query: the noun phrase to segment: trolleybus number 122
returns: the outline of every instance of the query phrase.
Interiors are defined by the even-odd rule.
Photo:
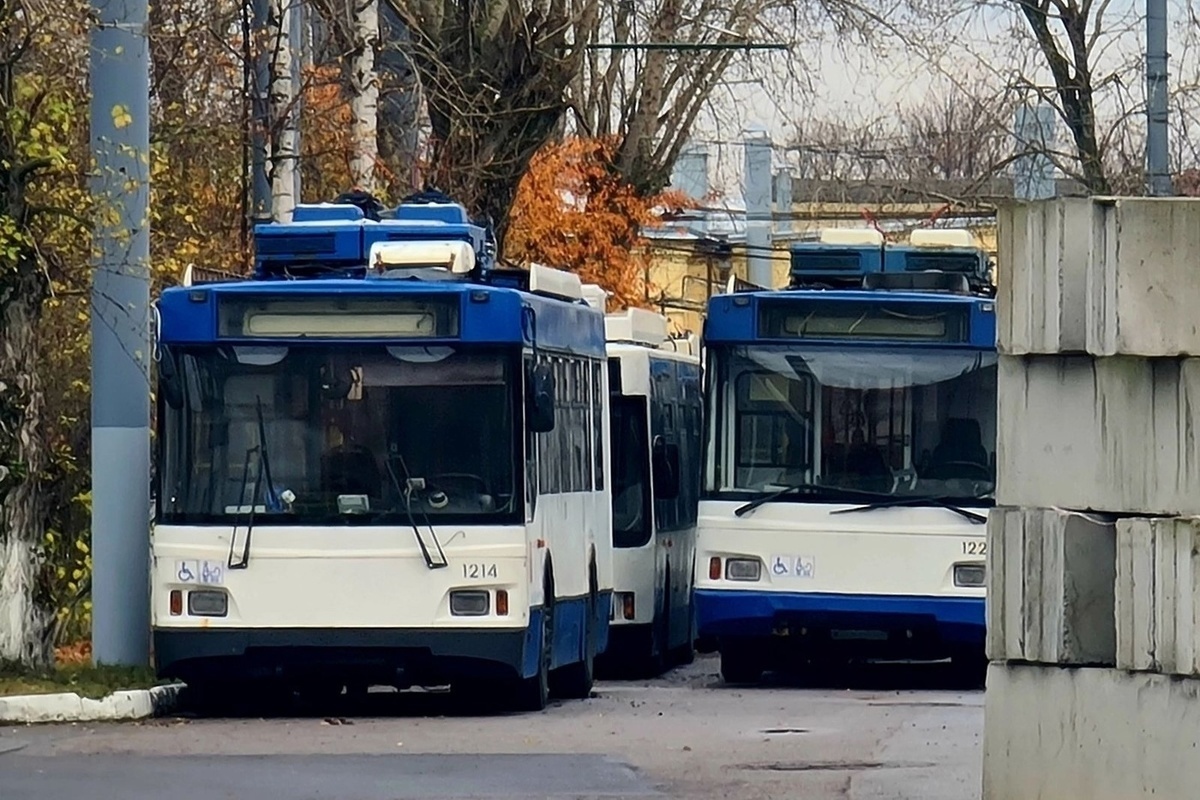
[[[464,563],[462,567],[464,578],[473,579],[497,578],[497,568],[496,564]]]
[[[986,541],[976,540],[962,542],[962,552],[967,555],[973,555],[982,556],[986,555],[987,547]]]

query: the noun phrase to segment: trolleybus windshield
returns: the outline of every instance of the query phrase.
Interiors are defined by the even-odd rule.
[[[411,506],[436,521],[519,521],[521,507],[515,482],[517,457],[513,432],[519,381],[514,381],[516,354],[418,346],[352,346],[323,343],[303,346],[199,346],[167,350],[176,376],[165,389],[160,407],[160,521],[167,523],[233,522],[249,513],[252,501],[261,524],[328,524],[341,521],[362,524]],[[273,483],[252,500],[250,496],[256,472],[260,401]]]
[[[977,502],[994,490],[996,423],[996,354],[971,350],[878,348],[836,348],[761,345],[721,348],[716,351],[711,420],[713,445],[706,482],[707,494],[746,497],[798,484],[811,484],[887,496],[920,495]],[[795,500],[839,502],[846,498],[796,492],[787,496]]]

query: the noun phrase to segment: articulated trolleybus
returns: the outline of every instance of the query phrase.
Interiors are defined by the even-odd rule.
[[[521,271],[496,269],[490,236],[444,195],[415,195],[391,213],[377,214],[366,204],[300,205],[292,222],[257,226],[254,278],[189,285],[166,290],[158,303],[159,487],[152,544],[154,641],[159,672],[200,688],[254,685],[322,694],[377,686],[445,685],[504,699],[524,709],[543,709],[549,695],[586,698],[591,688],[594,657],[607,647],[612,591],[605,316],[587,303],[577,276],[541,267]]]
[[[695,602],[700,646],[719,649],[723,678],[732,683],[755,682],[770,667],[846,658],[956,659],[973,670],[983,663],[986,513],[993,504],[996,428],[996,324],[988,261],[966,230],[914,231],[907,245],[887,245],[875,230],[825,231],[820,242],[793,245],[790,288],[771,291],[743,285],[710,299],[706,324],[706,468],[699,513]]]
[[[614,600],[610,647],[601,662],[604,673],[616,676],[657,675],[670,666],[690,661],[693,655],[692,577],[694,572],[696,518],[700,478],[702,406],[700,360],[691,340],[669,337],[667,318],[643,309],[630,309],[606,317],[612,440],[612,518],[614,553]]]

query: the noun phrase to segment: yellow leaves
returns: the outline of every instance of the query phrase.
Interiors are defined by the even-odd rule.
[[[129,126],[133,122],[133,118],[127,106],[120,104],[112,106],[111,114],[114,126],[119,130]]]

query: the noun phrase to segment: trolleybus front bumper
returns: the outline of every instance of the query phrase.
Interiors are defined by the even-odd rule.
[[[694,597],[698,637],[720,641],[765,640],[784,647],[842,652],[850,655],[940,658],[958,652],[983,648],[986,630],[984,597],[942,597],[719,590],[696,589]]]
[[[512,629],[469,629],[255,628],[184,630],[158,627],[153,634],[156,666],[160,676],[184,680],[295,679],[340,679],[397,686],[432,685],[458,677],[512,677],[527,673],[526,661],[534,661],[539,642],[534,641],[536,627]]]

